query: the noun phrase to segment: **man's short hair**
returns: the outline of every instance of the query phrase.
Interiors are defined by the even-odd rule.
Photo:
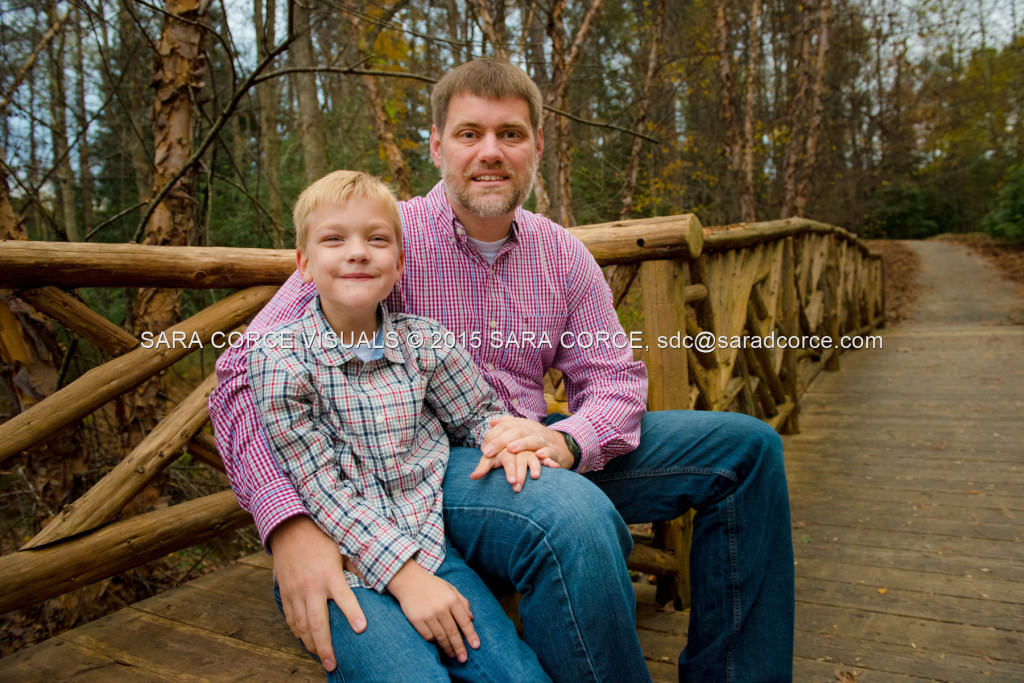
[[[296,248],[305,249],[307,226],[310,214],[323,204],[342,204],[354,197],[368,198],[380,201],[385,205],[395,229],[398,246],[402,248],[402,230],[400,213],[394,193],[388,185],[375,176],[361,172],[348,170],[339,170],[330,173],[309,185],[298,197],[293,212],[293,219],[296,235]]]
[[[492,58],[481,58],[463,64],[451,70],[434,86],[431,95],[433,122],[439,133],[443,131],[452,97],[459,94],[468,94],[487,99],[515,98],[525,100],[529,108],[531,125],[535,131],[540,129],[543,106],[543,99],[539,89],[530,77],[520,68],[506,61]]]

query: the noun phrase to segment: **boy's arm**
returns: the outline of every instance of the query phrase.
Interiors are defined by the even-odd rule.
[[[352,559],[368,585],[381,592],[405,562],[413,557],[419,548],[387,518],[365,500],[351,479],[343,478],[336,449],[350,449],[349,444],[339,443],[329,426],[314,422],[313,402],[316,398],[310,385],[301,378],[302,372],[275,350],[256,348],[249,353],[249,375],[267,437],[282,470],[294,484],[314,521],[337,542],[343,553]]]
[[[443,344],[437,351],[437,365],[428,381],[424,399],[434,410],[453,443],[473,447],[479,447],[490,427],[490,419],[509,414],[495,391],[484,379],[468,352],[457,344],[451,347]]]

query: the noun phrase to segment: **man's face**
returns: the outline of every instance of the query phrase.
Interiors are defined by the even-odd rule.
[[[524,99],[510,98],[494,100],[463,93],[451,97],[443,132],[432,128],[430,147],[434,163],[441,169],[445,190],[450,201],[457,203],[476,216],[493,217],[509,215],[526,200],[533,185],[539,158],[543,148],[543,135],[532,130],[528,103]]]

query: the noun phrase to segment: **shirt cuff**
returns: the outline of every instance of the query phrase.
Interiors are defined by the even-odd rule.
[[[401,567],[419,551],[418,547],[398,530],[393,528],[388,528],[371,540],[354,560],[363,577],[365,583],[379,593],[383,593],[390,582]]]
[[[580,463],[576,471],[582,473],[600,468],[597,461],[601,451],[601,445],[599,437],[591,424],[587,421],[577,416],[572,416],[551,425],[551,429],[568,433],[574,438],[581,449],[581,456]]]
[[[253,495],[251,499],[251,514],[257,527],[261,541],[269,553],[271,549],[267,544],[267,539],[275,528],[286,520],[297,515],[309,515],[294,487],[288,479],[282,476],[262,485]]]

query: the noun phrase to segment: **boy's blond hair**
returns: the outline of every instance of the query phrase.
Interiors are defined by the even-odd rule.
[[[382,202],[387,208],[389,216],[394,226],[398,245],[401,251],[402,245],[402,230],[400,213],[394,193],[389,186],[377,177],[362,172],[347,170],[338,170],[330,173],[309,185],[298,197],[293,212],[293,218],[296,234],[296,248],[300,250],[305,249],[307,226],[310,214],[323,204],[342,204],[354,197],[368,198]]]
[[[531,124],[535,131],[540,130],[543,107],[543,98],[536,84],[522,69],[506,61],[492,58],[481,58],[463,64],[449,71],[434,87],[431,93],[431,103],[434,125],[439,133],[443,133],[451,98],[459,94],[470,94],[482,98],[496,100],[508,98],[522,99],[528,104]]]

